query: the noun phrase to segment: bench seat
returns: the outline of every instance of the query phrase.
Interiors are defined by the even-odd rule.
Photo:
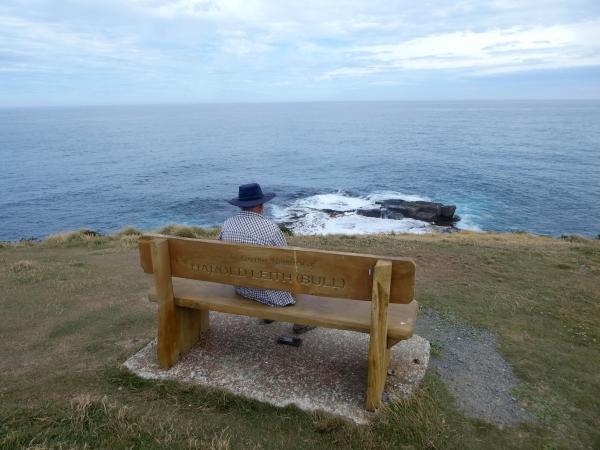
[[[284,307],[271,307],[238,295],[233,286],[203,281],[199,281],[172,277],[175,305],[182,307],[242,315],[278,321],[291,322],[315,326],[370,333],[371,325],[371,301],[366,301],[296,294],[296,305]],[[388,304],[387,340],[398,341],[412,337],[417,317],[418,305],[416,301],[406,304]],[[148,294],[149,300],[157,302],[155,287]]]

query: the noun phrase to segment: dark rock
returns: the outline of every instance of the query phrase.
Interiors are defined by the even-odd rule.
[[[385,199],[376,203],[381,205],[382,217],[393,219],[411,218],[441,225],[451,225],[460,219],[454,215],[457,206],[451,205],[444,205],[440,203],[424,201],[408,201],[400,199]],[[375,218],[375,215],[370,216]]]
[[[406,217],[401,212],[395,211],[391,211],[387,210],[384,216],[386,218],[398,220],[404,219]]]
[[[330,209],[325,208],[319,210],[322,211],[326,213],[332,217],[337,217],[345,214],[345,211],[341,211]]]
[[[417,210],[416,214],[412,217],[415,219],[428,222],[436,222],[439,216],[439,214],[435,211]]]
[[[452,218],[456,210],[456,206],[454,205],[445,205],[441,207],[441,216],[445,218]]]
[[[365,208],[361,208],[356,211],[357,214],[362,216],[379,218],[383,217],[382,214],[382,208],[368,208],[370,209]]]

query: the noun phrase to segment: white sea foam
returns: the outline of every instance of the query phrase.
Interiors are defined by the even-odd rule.
[[[267,214],[275,219],[276,222],[280,222],[284,221],[288,214],[287,212],[288,208],[285,208],[275,204],[269,203],[266,204]]]
[[[297,234],[355,234],[388,233],[392,232],[401,233],[424,233],[432,231],[429,225],[425,222],[412,219],[392,220],[394,219],[382,219],[362,216],[354,213],[348,213],[338,216],[332,217],[325,213],[315,212],[311,212],[293,224],[292,227]]]
[[[375,191],[369,194],[365,198],[373,203],[387,199],[400,199],[408,201],[430,201],[430,198],[423,196],[416,195],[412,194],[408,194],[396,191],[387,190],[383,191]]]
[[[484,231],[476,224],[477,217],[471,214],[461,214],[461,220],[457,223],[457,228],[466,230],[479,232]]]
[[[270,205],[270,212],[277,222],[285,222],[298,234],[364,234],[393,232],[398,233],[424,233],[431,232],[438,228],[425,222],[413,219],[394,220],[368,217],[356,214],[355,210],[361,208],[378,208],[376,201],[392,198],[400,198],[408,200],[426,200],[426,197],[405,194],[392,191],[377,191],[363,197],[355,197],[344,193],[320,194],[296,200],[286,208],[275,205]]]
[[[329,210],[342,212],[347,211],[352,211],[361,208],[371,207],[374,206],[374,202],[365,198],[353,197],[340,193],[334,194],[321,194],[315,195],[298,200],[293,206],[297,208],[308,208],[320,210]]]

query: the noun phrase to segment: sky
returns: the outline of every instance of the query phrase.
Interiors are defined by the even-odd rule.
[[[600,99],[600,1],[468,0],[445,1],[341,0],[1,0],[0,5],[0,107],[69,105],[234,102],[393,100],[550,99]]]

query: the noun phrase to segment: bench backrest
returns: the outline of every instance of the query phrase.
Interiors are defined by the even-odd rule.
[[[294,293],[362,300],[371,300],[373,283],[373,269],[378,260],[390,261],[392,265],[390,303],[410,303],[414,298],[415,274],[415,263],[410,259],[406,258],[306,249],[294,247],[275,247],[240,244],[213,240],[192,239],[152,234],[146,234],[139,239],[140,263],[146,273],[152,273],[152,260],[150,244],[153,239],[160,238],[168,240],[172,276],[239,286],[282,290]]]

